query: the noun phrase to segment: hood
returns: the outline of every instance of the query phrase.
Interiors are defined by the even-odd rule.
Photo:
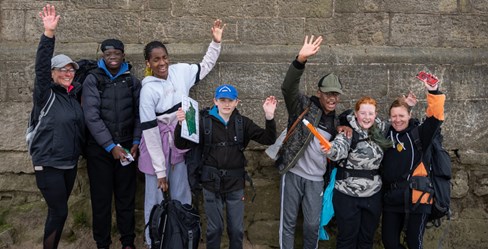
[[[360,134],[360,138],[367,137],[368,135],[368,134],[367,130],[363,130],[359,125],[357,122],[356,118],[354,114],[355,113],[351,113],[347,115],[347,120],[349,123],[351,127],[355,131],[359,134]]]
[[[114,79],[128,71],[130,71],[131,66],[126,62],[125,61],[123,62],[122,63],[117,74],[113,76],[107,68],[103,59],[100,59],[97,64],[99,68],[100,68],[105,72],[107,76],[109,76],[111,80],[115,80]]]
[[[147,76],[142,80],[141,84],[143,87],[146,83],[147,84],[151,82],[161,82],[164,80],[153,76]]]

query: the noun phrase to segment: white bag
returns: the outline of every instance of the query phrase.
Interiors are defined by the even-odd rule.
[[[287,128],[285,128],[276,140],[274,144],[269,146],[265,151],[265,153],[272,159],[277,161],[278,153],[283,143],[283,141],[286,136],[287,132]]]

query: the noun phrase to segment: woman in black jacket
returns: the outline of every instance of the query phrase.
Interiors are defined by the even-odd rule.
[[[430,145],[435,134],[444,120],[444,109],[445,95],[438,90],[438,84],[432,85],[424,82],[427,92],[426,120],[420,125],[411,118],[411,108],[404,98],[399,98],[392,103],[389,111],[390,115],[391,127],[387,135],[394,145],[384,153],[382,178],[384,191],[382,225],[382,241],[386,249],[399,249],[404,248],[400,240],[402,230],[405,226],[406,242],[409,249],[421,249],[423,245],[423,237],[428,216],[430,212],[432,202],[429,193],[422,195],[422,191],[408,187],[417,185],[413,181],[422,179],[427,181],[429,165],[424,165],[422,161],[422,155]],[[417,131],[422,147],[422,152],[416,145],[413,133]]]
[[[29,151],[32,158],[37,184],[48,206],[48,214],[45,225],[44,233],[43,248],[57,248],[68,212],[68,199],[73,187],[77,171],[77,164],[84,139],[84,121],[83,114],[80,104],[75,97],[81,88],[80,84],[73,82],[74,75],[78,65],[67,56],[62,54],[53,57],[55,41],[54,35],[60,16],[56,16],[55,7],[47,4],[39,14],[45,27],[37,50],[35,68],[35,80],[33,98],[34,106],[30,117],[37,129],[29,145]],[[44,106],[47,113],[39,120],[39,116]]]

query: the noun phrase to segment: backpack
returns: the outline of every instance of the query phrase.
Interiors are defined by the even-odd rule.
[[[28,148],[29,154],[31,154],[31,150],[32,142],[34,137],[37,132],[38,128],[41,124],[42,118],[48,114],[55,100],[56,96],[56,95],[52,89],[50,91],[50,95],[46,103],[42,109],[41,110],[38,117],[35,116],[37,116],[35,112],[35,107],[33,107],[30,118],[28,127],[25,135],[26,141]]]
[[[205,160],[205,155],[208,155],[212,146],[212,121],[209,113],[209,109],[207,108],[199,112],[203,120],[203,143],[201,143],[189,150],[185,155],[185,163],[187,167],[187,171],[188,179],[191,190],[194,195],[196,195],[202,190],[201,181],[201,176],[203,164]],[[244,134],[242,117],[238,112],[235,116],[235,127],[237,138],[237,143],[239,144],[241,152],[244,149]]]
[[[148,224],[145,226],[149,228],[149,234],[151,241],[151,249],[167,249],[180,248],[197,249],[198,247],[201,235],[200,218],[198,211],[189,204],[181,204],[181,202],[176,200],[170,200],[169,194],[164,193],[165,197],[163,201],[159,204],[154,205],[151,211]]]
[[[73,81],[78,82],[81,84],[83,84],[83,83],[88,75],[89,75],[91,70],[98,68],[98,64],[96,60],[83,59],[76,62],[80,68],[76,71]]]
[[[427,165],[429,178],[433,189],[432,200],[432,209],[427,222],[433,223],[431,224],[438,228],[441,224],[441,218],[446,216],[449,221],[451,213],[450,207],[451,179],[452,173],[451,171],[452,165],[449,154],[442,146],[443,137],[441,133],[441,127],[435,133],[431,144],[422,157],[423,162]],[[418,128],[414,128],[411,133],[415,144],[420,152],[422,151],[422,145],[420,140]]]

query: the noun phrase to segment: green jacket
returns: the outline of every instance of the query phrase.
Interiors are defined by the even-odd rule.
[[[290,66],[288,70],[281,88],[284,98],[287,110],[289,116],[288,121],[288,129],[298,117],[304,111],[307,106],[310,106],[310,109],[304,117],[316,127],[319,123],[323,113],[317,97],[308,97],[299,91],[299,86],[301,77],[304,71],[304,65],[295,60]],[[298,159],[302,157],[304,152],[307,148],[313,138],[313,134],[309,130],[302,122],[299,122],[292,134],[286,142],[282,146],[279,153],[279,157],[276,163],[281,175],[285,173],[297,163]],[[333,117],[335,118],[335,113],[332,113]]]

